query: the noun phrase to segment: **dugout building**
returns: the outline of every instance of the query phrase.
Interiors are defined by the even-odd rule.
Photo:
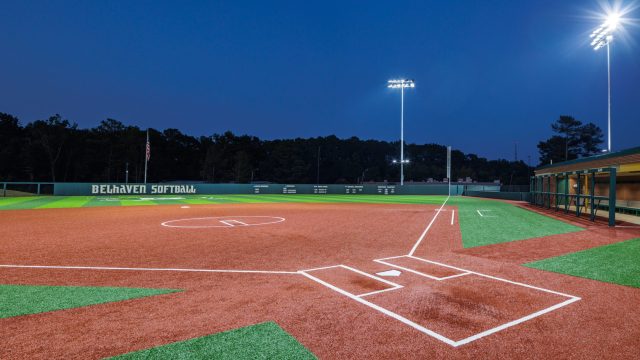
[[[617,218],[626,222],[640,224],[640,146],[630,149],[541,166],[535,170],[535,174],[531,179],[530,202],[535,205],[567,213],[573,213],[577,216],[587,216],[592,220],[601,217],[608,218],[609,226],[615,226]]]

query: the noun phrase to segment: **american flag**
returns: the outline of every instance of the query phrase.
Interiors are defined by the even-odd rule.
[[[149,138],[148,131],[147,133],[146,150],[145,157],[146,155],[146,161],[149,161],[150,157],[150,151],[151,153]]]

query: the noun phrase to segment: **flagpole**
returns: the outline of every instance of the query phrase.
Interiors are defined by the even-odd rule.
[[[147,182],[147,171],[148,167],[149,151],[149,130],[147,129],[146,137],[145,152],[145,164],[144,181],[145,185]]]

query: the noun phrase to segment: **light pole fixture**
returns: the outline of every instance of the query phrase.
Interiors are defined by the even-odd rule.
[[[613,33],[616,29],[620,21],[620,16],[615,13],[611,13],[603,24],[591,33],[590,37],[592,40],[591,45],[596,51],[606,46],[607,50],[607,64],[608,86],[608,124],[607,128],[608,132],[608,140],[607,151],[611,153],[611,83],[610,60],[610,45],[613,40]]]
[[[415,84],[413,80],[409,79],[395,79],[388,81],[388,88],[396,89],[399,88],[401,89],[401,130],[400,153],[401,157],[400,162],[400,167],[401,171],[400,178],[400,185],[402,186],[404,183],[404,170],[403,172],[404,163],[409,162],[404,160],[404,88],[414,88]],[[396,163],[396,161],[393,162]]]

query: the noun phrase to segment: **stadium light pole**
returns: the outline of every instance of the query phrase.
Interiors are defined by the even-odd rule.
[[[404,158],[404,88],[414,88],[415,84],[413,80],[409,79],[395,79],[387,81],[389,82],[387,87],[392,89],[401,88],[401,130],[400,153],[401,153],[400,166],[401,171],[400,178],[400,185],[402,186],[404,183],[404,173],[403,169],[405,161]]]
[[[603,24],[591,33],[590,37],[592,40],[591,45],[595,51],[596,51],[606,46],[607,50],[607,64],[608,86],[608,140],[607,151],[611,153],[611,83],[610,60],[610,46],[613,39],[613,33],[616,29],[619,23],[620,15],[615,13],[611,13]]]

